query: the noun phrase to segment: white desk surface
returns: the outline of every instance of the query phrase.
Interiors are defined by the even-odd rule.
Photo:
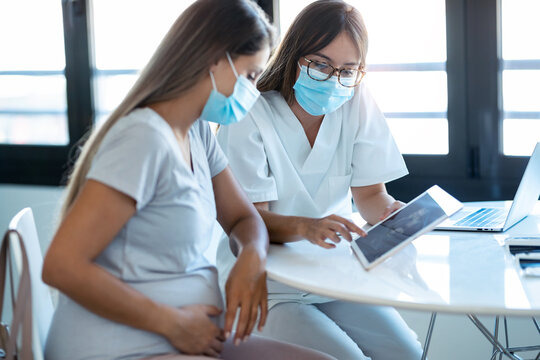
[[[334,298],[372,304],[393,306],[400,308],[442,312],[500,315],[540,315],[540,278],[521,277],[512,257],[502,245],[508,236],[540,235],[540,200],[533,213],[504,233],[487,233],[434,231],[415,240],[411,244],[371,270],[366,272],[355,256],[346,241],[342,241],[335,249],[327,250],[303,241],[281,245],[271,245],[267,262],[268,277],[302,290]],[[510,206],[511,202],[483,202],[475,204],[482,206]]]

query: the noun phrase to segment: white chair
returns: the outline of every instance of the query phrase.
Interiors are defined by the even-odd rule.
[[[44,348],[52,318],[54,312],[54,308],[49,288],[41,281],[41,275],[43,264],[43,258],[32,211],[30,208],[25,208],[15,215],[8,226],[10,230],[17,230],[21,235],[26,248],[29,265],[32,293],[33,331],[33,343],[32,347],[35,360],[43,360],[44,356]],[[15,266],[13,269],[15,278],[19,277],[22,271],[22,258],[21,249],[18,242],[10,238],[11,258]]]

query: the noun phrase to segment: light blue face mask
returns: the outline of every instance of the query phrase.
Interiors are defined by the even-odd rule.
[[[334,111],[354,96],[354,87],[343,87],[338,81],[337,76],[333,76],[329,79],[325,81],[318,81],[312,78],[308,75],[306,66],[301,66],[300,74],[293,88],[295,91],[295,97],[297,101],[304,110],[310,114],[316,116],[323,115]],[[321,78],[328,76],[315,70],[310,69],[310,73],[315,72],[320,73]]]
[[[245,77],[241,75],[239,76],[236,70],[228,52],[226,52],[227,58],[237,79],[233,92],[228,98],[218,91],[213,74],[210,72],[213,88],[201,114],[201,118],[205,120],[223,125],[227,125],[235,123],[243,119],[259,97],[260,93],[252,83]]]

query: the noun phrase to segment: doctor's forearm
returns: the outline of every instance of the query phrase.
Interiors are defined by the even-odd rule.
[[[285,216],[270,212],[268,209],[268,203],[254,203],[266,225],[270,236],[270,242],[280,243],[295,242],[293,241],[307,240],[314,244],[327,249],[334,248],[336,243],[341,241],[339,234],[348,240],[352,239],[351,231],[362,235],[364,231],[349,220],[334,214],[319,218],[314,218],[294,216]]]
[[[280,215],[264,209],[255,204],[258,211],[265,223],[270,237],[270,242],[277,243],[284,243],[298,241],[303,239],[301,228],[306,219],[301,217]]]
[[[389,206],[395,202],[395,199],[385,191],[381,191],[370,196],[358,200],[355,196],[355,203],[357,207],[362,218],[372,225],[380,221],[385,209]]]

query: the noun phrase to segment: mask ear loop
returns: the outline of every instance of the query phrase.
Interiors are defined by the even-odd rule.
[[[235,68],[229,53],[227,52],[226,51],[226,55],[230,64],[234,74],[235,74],[236,78],[238,78],[238,74]]]
[[[210,76],[213,87],[213,89],[217,91],[217,87],[216,84],[212,71],[209,71]]]

